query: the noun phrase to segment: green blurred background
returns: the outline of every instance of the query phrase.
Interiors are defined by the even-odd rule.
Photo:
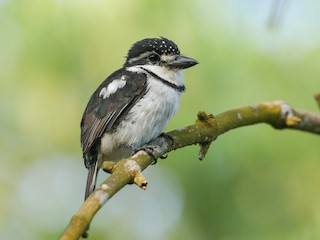
[[[104,78],[120,67],[131,44],[142,38],[164,36],[175,41],[183,53],[198,60],[200,64],[184,72],[187,92],[183,95],[179,112],[168,125],[167,131],[193,123],[199,109],[216,114],[234,108],[262,101],[284,100],[298,108],[313,111],[318,111],[313,95],[320,91],[320,1],[288,1],[277,26],[271,29],[266,26],[272,7],[272,0],[257,1],[251,0],[240,1],[232,0],[223,1],[203,0],[158,1],[48,0],[40,1],[0,0],[0,150],[1,154],[0,183],[1,192],[0,211],[0,239],[57,239],[83,200],[86,175],[79,142],[79,124],[83,110],[91,94]],[[197,160],[198,147],[194,146],[170,153],[168,158],[144,171],[149,181],[149,189],[144,192],[133,186],[128,186],[107,203],[93,221],[90,231],[90,239],[224,239],[320,239],[320,175],[319,136],[290,130],[277,131],[266,125],[257,125],[231,131],[215,141],[203,163]],[[100,173],[100,182],[106,175]]]

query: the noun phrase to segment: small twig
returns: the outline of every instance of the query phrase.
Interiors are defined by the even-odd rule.
[[[207,127],[212,129],[213,128],[217,128],[217,124],[213,115],[211,114],[209,114],[209,115],[204,112],[198,112],[198,116],[197,114],[198,119],[196,120],[196,124],[202,125],[202,127]],[[199,143],[200,147],[199,153],[198,156],[199,160],[203,160],[205,157],[209,149],[211,144],[217,137],[216,135],[212,135],[211,137],[204,138],[205,142]]]

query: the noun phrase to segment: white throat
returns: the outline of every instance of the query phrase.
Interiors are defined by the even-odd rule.
[[[171,70],[167,68],[162,66],[148,65],[139,65],[137,66],[127,67],[126,70],[134,72],[144,73],[148,73],[143,69],[145,69],[151,72],[169,82],[177,86],[182,86],[184,85],[183,82],[182,70]]]

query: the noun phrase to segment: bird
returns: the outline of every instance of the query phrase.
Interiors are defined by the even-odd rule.
[[[81,129],[81,142],[84,164],[88,171],[85,195],[85,200],[95,189],[98,171],[104,161],[108,161],[117,162],[123,159],[131,156],[144,145],[161,135],[163,130],[173,115],[177,112],[181,95],[185,90],[182,74],[182,70],[198,64],[198,60],[182,55],[177,45],[172,41],[163,37],[157,38],[146,38],[136,42],[131,47],[128,52],[124,65],[109,76],[101,83],[91,96],[82,116],[80,127]]]

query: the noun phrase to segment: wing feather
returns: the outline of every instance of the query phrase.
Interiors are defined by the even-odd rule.
[[[144,96],[147,88],[147,79],[145,73],[137,73],[125,71],[124,69],[120,69],[108,77],[97,89],[91,97],[82,117],[81,126],[81,143],[84,155],[88,153],[93,146],[100,140],[104,133],[112,132],[122,119],[123,119],[133,106],[135,102]],[[101,89],[106,88],[113,80],[125,78],[126,85],[119,89],[109,96],[105,98],[99,96]]]

